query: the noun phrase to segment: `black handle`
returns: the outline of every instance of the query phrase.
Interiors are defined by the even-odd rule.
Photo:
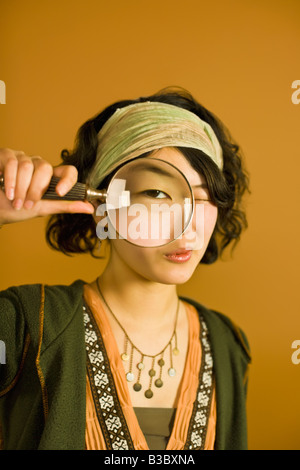
[[[87,187],[85,184],[77,182],[71,189],[70,191],[63,196],[59,196],[55,189],[57,184],[61,179],[57,177],[52,177],[49,186],[47,190],[42,197],[42,199],[49,200],[73,200],[71,201],[80,200],[85,200],[87,195]],[[4,190],[5,185],[4,184],[4,176],[0,174],[0,190]]]
[[[78,182],[72,187],[70,191],[63,196],[59,196],[55,190],[56,186],[60,180],[60,178],[56,177],[52,177],[49,186],[47,190],[44,194],[42,198],[42,199],[53,200],[85,200],[86,198],[86,185],[82,183],[78,183]]]

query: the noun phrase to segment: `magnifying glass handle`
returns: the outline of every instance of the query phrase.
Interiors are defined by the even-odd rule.
[[[60,179],[61,178],[56,177],[52,177],[49,186],[47,190],[42,197],[42,199],[53,200],[86,200],[90,201],[96,199],[105,200],[106,196],[106,191],[104,190],[100,191],[100,190],[93,189],[82,183],[77,183],[72,187],[70,191],[63,196],[59,196],[55,190],[56,186]],[[0,174],[0,189],[4,191],[4,176]]]

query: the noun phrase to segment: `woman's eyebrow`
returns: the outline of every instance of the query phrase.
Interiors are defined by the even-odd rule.
[[[140,170],[146,171],[164,176],[166,176],[173,179],[176,179],[177,175],[176,176],[161,168],[160,168],[153,166],[149,167],[151,166],[140,164],[142,165],[138,165],[134,170],[135,172],[138,171],[142,171]]]
[[[141,164],[136,167],[135,170],[135,171],[144,170],[157,174],[158,174],[169,177],[169,178],[176,179],[177,175],[176,176],[171,174],[165,170],[164,169],[153,166],[149,166],[141,163]],[[194,189],[200,188],[201,189],[208,189],[208,187],[206,183],[200,183],[202,184],[192,185],[191,184],[191,188]]]

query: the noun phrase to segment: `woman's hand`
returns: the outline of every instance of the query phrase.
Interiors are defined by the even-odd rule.
[[[0,151],[0,173],[4,174],[5,188],[4,192],[0,190],[0,224],[6,224],[57,213],[94,213],[94,207],[89,202],[77,201],[43,200],[41,198],[48,187],[52,176],[60,177],[60,180],[56,187],[56,191],[59,196],[64,196],[73,186],[77,181],[77,170],[74,166],[68,165],[53,168],[49,163],[38,156],[27,156],[24,152],[3,148]]]

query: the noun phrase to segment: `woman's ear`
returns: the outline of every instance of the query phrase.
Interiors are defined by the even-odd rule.
[[[99,200],[94,200],[92,204],[94,205],[95,210],[93,214],[93,218],[95,222],[96,226],[96,232],[97,236],[101,242],[102,241],[107,239],[112,235],[111,230],[109,233],[109,226],[112,224],[109,224],[109,218],[108,216],[106,204],[102,203],[104,202]]]
[[[103,203],[98,199],[95,199],[91,201],[92,206],[93,204],[94,210],[93,217],[96,223],[97,223],[105,216],[103,215],[102,215],[101,211],[98,210],[99,206]]]

